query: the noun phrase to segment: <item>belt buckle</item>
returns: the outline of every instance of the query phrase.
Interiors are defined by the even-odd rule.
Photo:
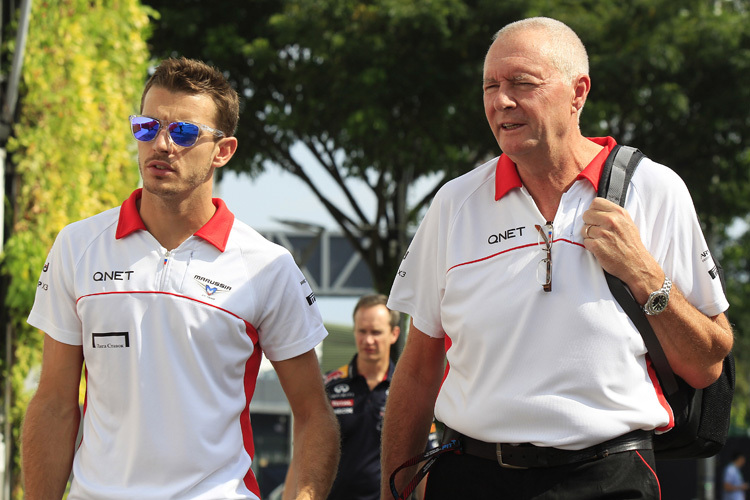
[[[500,466],[504,468],[513,469],[528,469],[528,467],[511,465],[512,464],[507,464],[503,462],[502,452],[502,448],[503,444],[498,442],[496,445],[496,454],[497,460]]]

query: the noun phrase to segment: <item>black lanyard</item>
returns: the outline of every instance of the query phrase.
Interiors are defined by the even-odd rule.
[[[443,445],[411,458],[394,470],[390,477],[390,484],[391,492],[395,500],[406,500],[411,494],[437,460],[440,455],[447,452],[461,452],[461,443],[456,438]],[[427,461],[407,485],[403,492],[399,493],[395,485],[395,477],[398,472],[405,468],[418,464],[426,459]]]

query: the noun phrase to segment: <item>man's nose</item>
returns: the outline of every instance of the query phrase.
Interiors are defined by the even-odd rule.
[[[499,111],[512,108],[516,106],[515,100],[508,91],[508,90],[505,86],[501,86],[495,94],[493,104],[495,109]]]
[[[160,127],[158,131],[156,136],[153,141],[153,148],[158,151],[162,152],[170,152],[174,146],[173,144],[167,127]]]

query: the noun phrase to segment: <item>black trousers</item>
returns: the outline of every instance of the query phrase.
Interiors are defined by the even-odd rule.
[[[484,500],[561,500],[642,499],[657,500],[661,498],[659,482],[655,470],[655,460],[652,450],[638,450],[614,454],[599,460],[550,468],[516,469],[503,468],[495,461],[464,454],[447,453],[441,456],[432,468],[427,479],[425,500],[452,500],[461,499]]]

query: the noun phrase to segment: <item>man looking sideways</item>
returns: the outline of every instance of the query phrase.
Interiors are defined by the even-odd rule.
[[[602,269],[622,280],[646,313],[674,372],[695,388],[706,387],[718,378],[734,338],[724,312],[728,306],[687,188],[675,172],[648,159],[642,160],[631,180],[624,208],[596,195],[603,164],[616,143],[613,138],[587,138],[580,132],[578,119],[591,87],[586,49],[576,34],[566,25],[550,18],[532,18],[510,24],[497,33],[485,58],[483,81],[484,114],[503,154],[446,184],[437,194],[405,256],[389,297],[388,307],[411,315],[409,337],[395,373],[387,406],[383,436],[383,498],[390,498],[389,474],[423,449],[432,415],[447,426],[443,442],[455,439],[463,444],[463,453],[440,454],[428,476],[426,499],[541,499],[660,498],[652,441],[653,432],[671,430],[673,418],[650,367],[642,337],[612,295]],[[397,490],[402,491],[410,476],[397,476]],[[512,237],[500,240],[487,237],[512,230]]]
[[[271,360],[292,408],[299,472],[297,499],[324,499],[335,474],[338,455],[338,428],[319,376],[319,366],[313,348],[327,335],[310,289],[289,253],[234,218],[221,199],[212,198],[213,172],[229,162],[237,148],[238,96],[221,72],[199,61],[184,59],[163,60],[147,83],[142,96],[141,115],[130,116],[131,129],[138,146],[138,164],[143,183],[121,206],[69,225],[60,232],[50,252],[40,282],[29,323],[46,332],[40,384],[26,414],[22,441],[26,499],[37,500],[61,499],[73,469],[69,500],[259,499],[259,487],[251,469],[254,452],[249,410],[262,353]],[[80,447],[74,448],[80,420],[78,397],[82,366],[85,361],[87,386]]]

